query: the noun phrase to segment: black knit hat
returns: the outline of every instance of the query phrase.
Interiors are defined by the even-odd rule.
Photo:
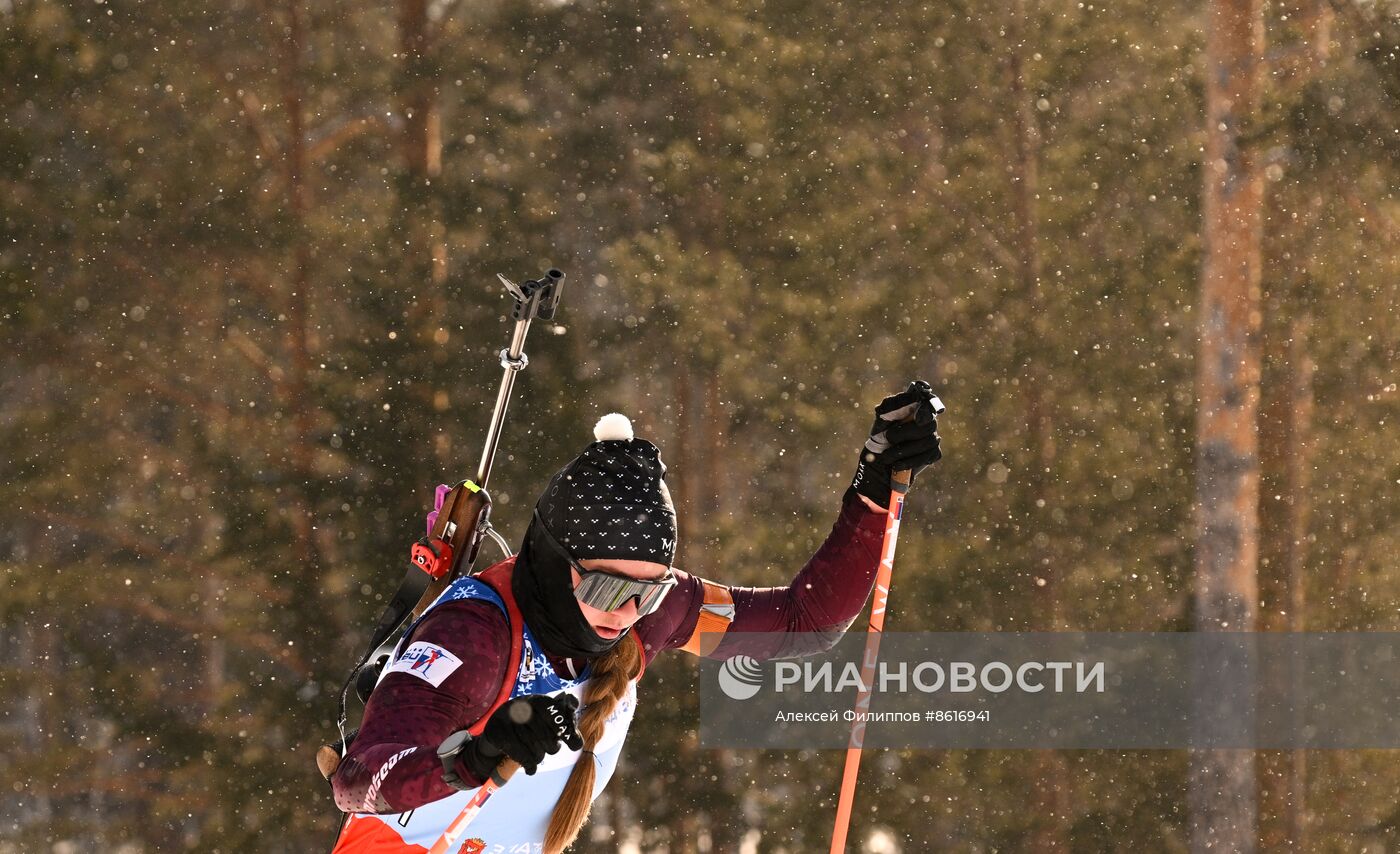
[[[577,559],[604,558],[643,560],[669,566],[674,558],[676,546],[676,516],[664,478],[666,468],[655,445],[645,440],[635,438],[628,418],[614,412],[601,419],[594,429],[597,440],[553,477],[536,506],[550,531]]]
[[[542,521],[552,536],[578,560],[605,558],[649,561],[670,566],[676,551],[677,529],[675,511],[664,478],[666,469],[654,444],[634,437],[629,419],[615,412],[602,418],[594,428],[596,441],[554,475],[535,506],[539,517],[532,521],[516,565],[512,586],[527,623],[550,652],[566,656],[595,656],[607,651],[626,635],[608,641],[598,636],[584,617],[572,592],[572,580],[567,561],[548,545],[538,527]]]

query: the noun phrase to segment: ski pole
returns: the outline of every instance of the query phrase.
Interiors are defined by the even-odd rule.
[[[887,518],[862,664],[860,688],[856,704],[856,716],[848,744],[830,854],[842,854],[845,850],[865,732],[865,716],[860,713],[869,711],[872,685],[882,636],[898,533],[906,495],[912,479],[911,470],[893,471]],[[930,400],[935,415],[942,414],[946,409],[936,396]],[[917,384],[911,384],[910,391],[917,389]]]
[[[522,767],[512,759],[504,759],[491,776],[478,790],[474,796],[429,850],[428,854],[447,854],[454,846],[458,839],[483,808],[487,800]]]

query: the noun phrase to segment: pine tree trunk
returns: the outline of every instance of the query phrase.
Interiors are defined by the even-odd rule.
[[[1273,335],[1266,339],[1266,359],[1274,368],[1260,428],[1266,486],[1261,503],[1261,553],[1268,565],[1269,594],[1264,627],[1268,631],[1299,632],[1307,631],[1305,581],[1308,538],[1310,450],[1314,444],[1311,429],[1314,363],[1309,352],[1312,321],[1312,298],[1306,256],[1295,259],[1292,247],[1316,245],[1325,198],[1316,190],[1308,200],[1303,218],[1283,210],[1279,222],[1291,223],[1280,243],[1281,255],[1289,266],[1288,283],[1278,294],[1274,310],[1282,320],[1273,325]],[[1307,751],[1295,750],[1268,753],[1259,779],[1264,800],[1260,839],[1265,850],[1307,850],[1306,819]],[[1327,0],[1292,0],[1281,8],[1280,20],[1290,22],[1307,46],[1301,61],[1290,67],[1269,69],[1284,88],[1301,89],[1323,69],[1329,57],[1333,11]],[[1276,674],[1296,686],[1303,678],[1296,663],[1289,662],[1292,672]]]
[[[1294,632],[1307,631],[1305,589],[1309,514],[1309,475],[1312,441],[1313,375],[1316,367],[1307,350],[1311,328],[1311,314],[1306,310],[1293,320],[1290,341],[1290,363],[1295,369],[1292,400],[1289,410],[1291,432],[1298,442],[1288,458],[1286,487],[1291,498],[1288,507],[1284,558],[1283,563],[1287,578],[1288,630]],[[1294,850],[1306,850],[1306,807],[1307,751],[1296,749],[1288,753],[1289,796],[1286,813],[1288,847]],[[1303,675],[1295,662],[1292,684],[1299,684]]]
[[[308,393],[311,360],[308,339],[311,278],[311,231],[306,220],[311,208],[311,189],[308,176],[309,160],[306,137],[302,66],[304,46],[304,13],[298,0],[289,0],[286,7],[286,26],[283,44],[282,95],[288,123],[288,137],[284,151],[288,204],[294,225],[292,279],[286,301],[288,318],[285,339],[288,358],[284,405],[290,409],[292,433],[289,444],[289,459],[294,487],[289,491],[293,509],[291,521],[300,554],[305,557],[307,567],[314,572],[320,564],[313,532],[313,513],[304,487],[312,471],[311,402]]]
[[[429,17],[427,0],[400,0],[398,9],[399,35],[402,60],[399,103],[404,122],[400,145],[408,174],[407,195],[399,203],[408,220],[408,232],[416,255],[410,267],[416,274],[411,286],[422,291],[412,318],[422,322],[424,345],[431,347],[435,364],[447,362],[450,335],[445,321],[447,310],[445,289],[448,271],[448,253],[441,201],[437,185],[442,169],[442,138],[440,92],[440,66],[436,59],[435,33]]]
[[[1204,256],[1198,312],[1199,344],[1197,359],[1197,435],[1195,627],[1198,631],[1252,631],[1258,608],[1258,516],[1259,472],[1257,427],[1260,389],[1259,331],[1262,182],[1257,163],[1243,136],[1258,108],[1263,31],[1262,0],[1210,0],[1206,70],[1207,147],[1204,168]],[[1256,805],[1253,752],[1245,750],[1195,750],[1190,757],[1189,802],[1193,851],[1253,852],[1256,848]],[[1196,689],[1202,710],[1213,717],[1228,711],[1209,705],[1234,693],[1233,675],[1221,672],[1222,685],[1205,684]]]

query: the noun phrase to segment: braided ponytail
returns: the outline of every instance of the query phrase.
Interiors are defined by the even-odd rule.
[[[640,644],[634,638],[625,638],[607,653],[593,661],[591,675],[585,686],[583,694],[583,712],[578,725],[584,748],[553,811],[545,837],[544,854],[559,854],[573,843],[589,814],[596,777],[596,762],[592,752],[602,737],[605,722],[626,692],[629,684],[641,671]]]

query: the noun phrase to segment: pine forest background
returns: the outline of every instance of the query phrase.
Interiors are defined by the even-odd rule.
[[[1257,488],[1245,587],[1230,598],[1259,630],[1400,630],[1400,405],[1396,369],[1400,280],[1400,7],[1392,0],[793,2],[566,0],[224,1],[0,0],[0,713],[0,851],[326,851],[339,818],[311,757],[331,729],[335,692],[399,577],[436,483],[472,473],[494,397],[509,306],[493,274],[527,279],[553,264],[569,273],[559,328],[536,325],[493,478],[496,523],[517,542],[536,491],[586,440],[595,417],[618,408],[663,449],[682,520],[680,567],[734,584],[786,584],[829,529],[875,403],[916,376],[931,379],[945,399],[944,460],[918,482],[903,524],[890,630],[1191,630],[1214,620],[1198,535],[1204,361],[1218,330],[1201,317],[1212,286],[1231,286],[1248,350],[1243,414],[1257,429]],[[853,833],[873,851],[1205,851],[1186,751],[889,751],[866,755]],[[620,775],[597,805],[581,851],[826,851],[842,753],[701,751],[696,741],[695,664],[676,654],[652,668]],[[1400,765],[1384,750],[1247,756],[1246,849],[1400,851]],[[1220,89],[1251,68],[1229,120],[1210,121]],[[1257,189],[1236,208],[1211,206],[1213,187]]]

